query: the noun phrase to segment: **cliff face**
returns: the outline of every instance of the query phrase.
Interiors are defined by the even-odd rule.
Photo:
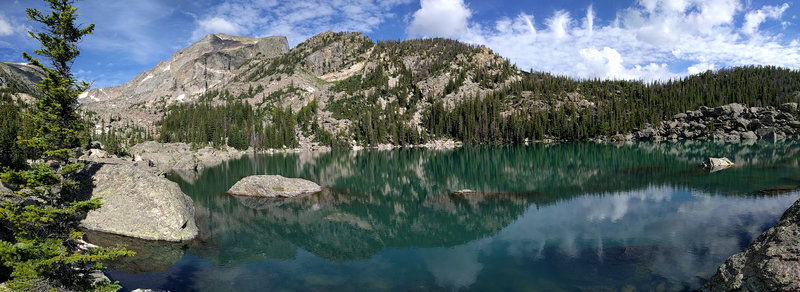
[[[762,234],[749,246],[743,251],[730,257],[718,270],[709,283],[704,287],[704,291],[800,291],[800,201],[797,202],[787,210],[777,224]]]

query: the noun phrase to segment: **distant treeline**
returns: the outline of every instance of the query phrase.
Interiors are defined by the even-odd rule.
[[[740,103],[750,106],[778,106],[784,103],[800,101],[800,72],[784,68],[750,66],[704,73],[662,83],[654,82],[594,80],[578,81],[569,78],[537,73],[528,74],[521,80],[482,97],[472,97],[459,102],[451,109],[444,108],[442,101],[435,101],[425,114],[424,125],[428,134],[437,137],[451,137],[467,143],[518,143],[526,138],[536,140],[547,138],[567,140],[579,140],[618,133],[626,133],[649,124],[656,125],[678,113],[704,106],[714,107],[731,103]],[[531,97],[523,97],[523,92],[530,93]],[[577,93],[573,99],[569,97],[569,93]]]
[[[257,149],[289,147],[295,147],[299,145],[294,131],[299,119],[302,124],[307,124],[307,120],[303,117],[293,114],[290,108],[274,107],[272,111],[267,113],[257,110],[246,102],[227,102],[222,105],[213,105],[207,102],[201,102],[196,104],[182,104],[171,107],[160,123],[161,128],[159,141],[164,142],[183,142],[202,147],[208,145],[216,147],[229,146],[242,150],[251,146]],[[263,122],[268,115],[268,122]]]

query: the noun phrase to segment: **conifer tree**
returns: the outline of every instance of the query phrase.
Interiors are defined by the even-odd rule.
[[[64,159],[69,149],[79,146],[80,140],[80,134],[84,127],[76,108],[78,104],[78,96],[90,87],[85,81],[77,82],[71,71],[71,67],[75,59],[80,53],[77,46],[79,42],[84,36],[93,32],[94,23],[82,29],[76,26],[77,8],[72,6],[73,0],[47,0],[52,11],[49,15],[37,9],[30,8],[26,10],[29,19],[43,24],[45,31],[36,33],[29,32],[30,36],[39,41],[43,47],[33,52],[50,60],[50,67],[44,65],[39,59],[32,56],[27,53],[23,53],[23,57],[33,65],[40,68],[45,72],[45,76],[40,85],[43,94],[36,100],[35,107],[31,117],[37,126],[35,137],[24,142],[30,146],[44,151],[46,155],[51,155]]]
[[[71,158],[71,148],[78,146],[83,127],[76,109],[78,95],[89,87],[85,82],[77,83],[71,72],[71,65],[79,53],[77,44],[83,36],[92,32],[94,24],[82,29],[75,26],[77,14],[72,0],[47,0],[52,13],[46,14],[36,9],[26,9],[30,20],[43,24],[45,32],[29,33],[43,45],[35,52],[49,60],[51,68],[26,53],[22,55],[34,65],[43,69],[46,74],[40,86],[43,93],[37,98],[35,106],[28,114],[37,127],[32,138],[20,141],[22,145],[39,150],[42,155],[34,159],[56,159],[47,163],[35,163],[22,170],[3,169],[0,179],[20,196],[25,192],[35,199],[33,204],[24,204],[22,199],[5,202],[0,209],[0,226],[11,238],[0,241],[0,259],[5,266],[11,268],[10,281],[6,282],[7,287],[13,290],[114,290],[121,287],[107,280],[95,281],[90,276],[92,271],[104,268],[98,261],[133,254],[123,249],[90,248],[82,250],[79,243],[82,233],[76,230],[80,221],[88,211],[99,208],[101,204],[98,198],[86,201],[76,200],[81,183],[78,179],[80,170],[85,166]]]

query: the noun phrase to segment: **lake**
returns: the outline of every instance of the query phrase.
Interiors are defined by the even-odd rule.
[[[169,175],[195,201],[200,234],[196,240],[182,244],[139,241],[101,234],[89,234],[91,242],[126,242],[138,256],[112,263],[106,275],[122,284],[126,290],[138,288],[165,289],[173,291],[415,291],[444,290],[513,291],[582,291],[683,290],[699,288],[726,258],[747,246],[755,237],[778,221],[782,213],[800,196],[800,145],[794,141],[776,143],[722,144],[698,142],[621,144],[565,143],[494,147],[471,146],[452,150],[403,149],[386,151],[274,154],[258,154],[198,172],[173,173]],[[326,188],[320,193],[284,200],[231,197],[223,193],[240,179],[254,174],[272,174],[309,179]],[[704,157],[730,157],[737,165],[714,173],[699,167]],[[452,194],[465,189],[482,192]]]

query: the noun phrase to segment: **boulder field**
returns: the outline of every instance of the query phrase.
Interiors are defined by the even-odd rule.
[[[648,125],[643,128],[624,135],[620,134],[612,136],[611,140],[623,141],[628,140],[649,140],[653,141],[666,140],[686,140],[690,139],[724,141],[760,140],[768,140],[772,141],[800,137],[800,122],[797,117],[798,109],[798,103],[787,103],[777,108],[773,107],[747,107],[741,104],[735,103],[712,108],[703,106],[695,110],[674,115],[671,120],[661,122],[659,125]]]

